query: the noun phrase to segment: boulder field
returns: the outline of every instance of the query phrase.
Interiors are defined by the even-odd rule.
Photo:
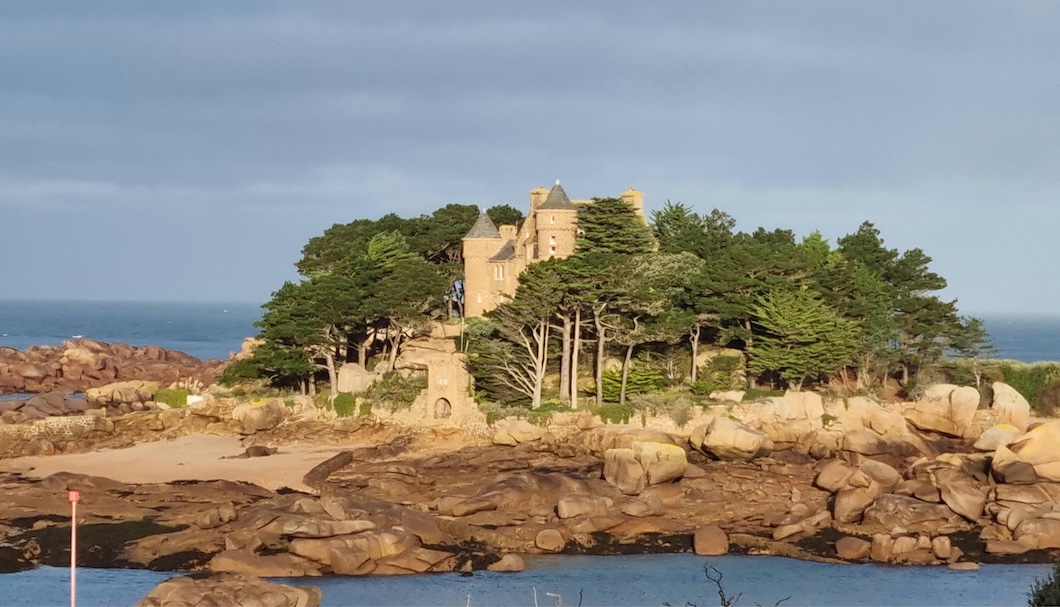
[[[150,346],[139,347],[118,343],[105,343],[86,339],[66,340],[59,346],[35,346],[22,351],[7,347],[0,347],[0,394],[29,393],[43,393],[62,389],[79,392],[123,380],[143,380],[171,384],[182,380],[210,385],[226,363],[218,360],[202,361],[183,352]]]
[[[1021,404],[1000,388],[1002,406],[971,410],[959,387],[930,390],[923,401],[895,409],[861,398],[827,402],[812,393],[793,393],[766,401],[711,408],[680,433],[637,425],[605,424],[589,413],[556,414],[544,428],[509,418],[490,428],[407,428],[359,417],[326,422],[315,412],[278,401],[249,404],[212,396],[186,410],[146,411],[104,418],[110,425],[86,427],[73,439],[58,427],[3,441],[1,458],[28,453],[16,445],[51,445],[51,452],[71,453],[193,434],[240,436],[246,451],[226,457],[271,456],[292,445],[352,445],[307,471],[298,487],[273,489],[229,479],[136,484],[65,472],[34,479],[30,471],[0,473],[0,567],[7,570],[61,562],[68,532],[66,489],[80,489],[85,565],[281,577],[327,575],[400,575],[431,572],[522,569],[521,553],[601,554],[691,551],[705,555],[744,552],[835,562],[869,562],[970,567],[979,562],[1049,562],[1060,548],[1060,421],[1032,422]]]

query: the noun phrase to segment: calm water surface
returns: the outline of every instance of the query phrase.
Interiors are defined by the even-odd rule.
[[[182,351],[200,358],[227,358],[231,352],[239,351],[243,338],[258,334],[253,324],[263,313],[259,305],[246,303],[163,303],[44,301],[0,301],[0,346],[9,346],[21,350],[36,345],[59,345],[66,339],[83,338],[106,342],[119,342],[139,346],[150,345]]]
[[[301,578],[287,582],[322,588],[324,606],[401,605],[500,606],[535,605],[535,591],[538,605],[578,605],[580,591],[583,605],[684,605],[689,602],[702,606],[719,604],[715,588],[704,578],[703,567],[709,562],[724,573],[723,585],[730,594],[743,593],[739,605],[771,605],[787,596],[786,605],[1026,605],[1026,593],[1034,580],[1049,573],[1048,565],[984,565],[978,572],[956,572],[941,568],[888,567],[873,565],[831,565],[773,557],[732,555],[707,559],[689,554],[624,556],[544,556],[527,558],[528,571],[518,574],[477,573],[469,578],[454,574],[372,578]],[[144,571],[79,570],[79,605],[90,606],[131,605],[170,574]],[[0,576],[0,604],[9,606],[68,605],[68,571],[60,568],[43,567],[37,570]]]

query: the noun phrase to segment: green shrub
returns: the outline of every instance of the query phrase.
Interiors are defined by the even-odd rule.
[[[368,398],[376,402],[387,404],[394,411],[410,406],[427,386],[427,378],[425,373],[415,373],[407,377],[397,373],[388,373],[371,385],[366,394]]]
[[[371,401],[367,400],[362,400],[359,406],[358,410],[361,417],[366,417],[372,415],[372,405]]]
[[[643,394],[657,390],[666,385],[666,379],[662,372],[654,368],[635,367],[629,369],[627,378],[626,395]],[[604,401],[616,402],[620,399],[622,374],[620,369],[612,369],[603,374],[602,381]]]
[[[217,379],[218,383],[225,386],[233,386],[242,383],[259,379],[261,372],[260,368],[256,365],[252,359],[243,359],[234,361],[224,369]]]
[[[709,396],[711,393],[723,391],[728,389],[728,385],[725,383],[717,381],[714,377],[702,380],[698,380],[690,385],[690,391],[697,396]]]
[[[1029,607],[1039,607],[1060,605],[1060,563],[1056,563],[1050,575],[1044,579],[1036,579],[1032,586],[1028,596],[1028,603]]]
[[[1060,409],[1060,381],[1053,381],[1042,388],[1037,397],[1036,410],[1040,415],[1051,417],[1055,416],[1057,409]]]
[[[573,410],[569,405],[561,402],[551,401],[542,404],[538,409],[530,410],[527,414],[528,421],[536,425],[543,426],[547,425],[554,413],[559,412],[569,412]]]
[[[356,404],[356,397],[351,394],[343,393],[335,396],[331,403],[336,415],[341,418],[353,415]]]
[[[171,389],[165,388],[157,390],[154,397],[155,402],[165,404],[172,408],[187,408],[188,390],[184,389]]]
[[[714,392],[725,391],[739,388],[743,381],[740,372],[743,361],[741,357],[735,356],[720,355],[711,359],[708,365],[699,371],[699,379],[691,385],[692,393],[699,396],[707,396]]]
[[[731,375],[739,371],[743,363],[743,359],[739,356],[723,355],[719,355],[712,358],[708,366],[708,370],[712,372],[723,373]]]
[[[1012,387],[1027,399],[1031,406],[1037,410],[1039,403],[1039,395],[1046,386],[1060,379],[1060,364],[1054,363],[1040,363],[1028,364],[1011,361],[1005,361],[1000,364],[1003,381]]]
[[[678,428],[682,428],[694,417],[694,410],[691,402],[686,399],[680,399],[674,403],[667,412],[668,415]]]
[[[770,397],[778,397],[784,395],[784,391],[780,390],[760,389],[749,389],[745,391],[744,402],[746,402],[764,399]]]
[[[593,412],[600,417],[603,421],[609,423],[621,424],[628,423],[632,416],[634,411],[633,407],[629,405],[607,404],[598,408]]]
[[[496,422],[509,417],[526,418],[530,412],[529,408],[522,406],[513,406],[500,404],[493,402],[485,402],[479,405],[480,411],[486,415],[486,422],[489,426],[493,426]]]

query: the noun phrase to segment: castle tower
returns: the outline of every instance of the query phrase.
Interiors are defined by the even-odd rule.
[[[621,199],[631,206],[638,216],[647,223],[643,207],[643,193],[632,187],[621,195]]]
[[[555,257],[564,258],[574,253],[577,235],[577,208],[570,200],[558,180],[545,199],[535,210],[536,222],[536,251],[535,260],[539,261]]]
[[[504,243],[501,234],[487,214],[483,212],[462,240],[462,249],[464,260],[464,317],[479,317],[497,305],[493,300],[492,289],[493,280],[490,259]]]

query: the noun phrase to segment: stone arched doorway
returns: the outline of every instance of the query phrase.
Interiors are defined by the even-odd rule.
[[[450,401],[445,398],[439,398],[435,404],[434,417],[437,419],[442,419],[450,417],[452,412],[452,407]]]

